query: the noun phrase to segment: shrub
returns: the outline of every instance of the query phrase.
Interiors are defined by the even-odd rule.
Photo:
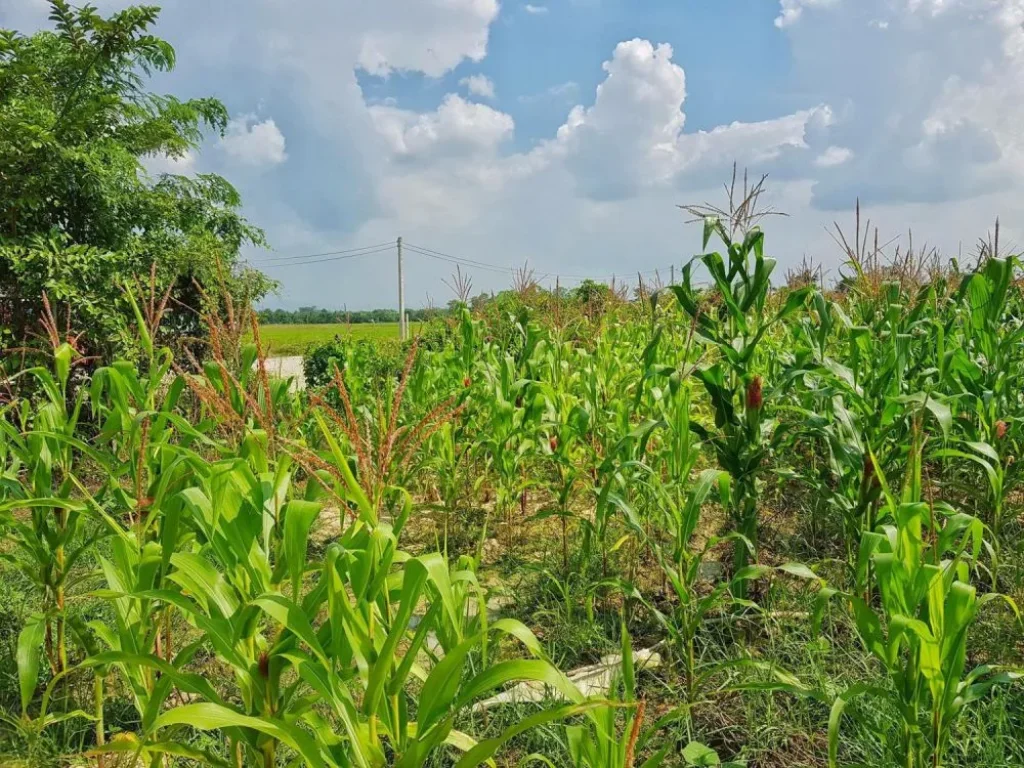
[[[306,383],[308,387],[322,387],[329,383],[332,378],[335,365],[343,369],[347,360],[346,344],[336,335],[333,340],[319,344],[310,346],[303,357],[303,370]]]

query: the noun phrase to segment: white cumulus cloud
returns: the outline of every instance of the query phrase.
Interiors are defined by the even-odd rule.
[[[153,175],[167,174],[182,175],[187,175],[194,172],[197,158],[195,152],[187,151],[180,156],[174,157],[163,153],[143,158],[142,163],[147,172]]]
[[[828,168],[841,165],[849,161],[853,156],[853,151],[846,147],[830,146],[816,157],[814,163],[817,167]]]
[[[388,0],[368,3],[355,13],[368,15],[365,29],[361,32],[357,64],[371,74],[386,75],[393,71],[419,71],[436,78],[456,66],[464,57],[479,62],[486,55],[490,24],[497,18],[499,11],[498,0]],[[340,3],[344,7],[352,4]]]
[[[224,151],[232,158],[244,164],[252,166],[273,166],[284,162],[287,158],[285,147],[285,138],[272,118],[258,122],[255,115],[242,115],[231,120],[220,144]]]
[[[549,10],[547,6],[543,6],[530,4],[525,4],[524,9],[527,13],[535,15],[540,15],[548,13]]]
[[[464,78],[460,80],[459,84],[465,87],[470,95],[493,100],[496,96],[495,86],[492,80],[487,76],[480,74],[476,74]]]
[[[807,148],[805,133],[812,120],[829,122],[831,113],[824,107],[803,110],[780,118],[750,123],[736,122],[709,130],[685,134],[686,74],[673,60],[673,48],[667,44],[654,45],[648,40],[636,39],[617,44],[611,59],[604,64],[607,77],[597,88],[593,106],[575,106],[558,132],[556,141],[564,148],[568,163],[585,193],[597,198],[625,197],[642,188],[677,181],[695,172],[712,172],[736,162],[765,164],[780,157],[786,150]]]
[[[785,25],[801,84],[807,92],[836,99],[836,120],[816,137],[822,161],[838,159],[826,147],[841,147],[850,150],[842,163],[818,162],[828,173],[815,184],[812,202],[818,208],[845,208],[855,196],[876,203],[931,203],[965,199],[1006,188],[1024,174],[1024,139],[1019,128],[1024,117],[1021,85],[1024,81],[1024,5],[1018,0],[840,0],[826,3],[815,0],[816,12],[804,14],[799,23]],[[808,0],[783,0],[783,11],[810,7]]]
[[[799,21],[805,9],[810,8],[832,6],[841,0],[780,0],[780,12],[774,22],[776,27],[783,28],[791,25]]]
[[[493,151],[500,144],[511,137],[514,131],[514,121],[509,115],[482,104],[467,101],[456,94],[448,94],[436,110],[426,113],[419,113],[394,107],[376,106],[369,108],[375,126],[393,155],[413,159],[423,159],[438,155],[447,156],[485,153]]]
[[[236,118],[221,146],[215,139],[196,157],[147,159],[146,168],[193,172],[198,164],[237,180],[249,214],[279,251],[306,253],[391,239],[401,232],[411,242],[501,265],[520,264],[525,256],[544,270],[597,274],[661,266],[700,241],[681,230],[676,204],[719,197],[734,160],[755,176],[770,171],[771,203],[792,215],[770,224],[767,242],[776,255],[807,253],[828,262],[835,254],[823,229],[860,197],[865,215],[881,225],[883,236],[908,230],[955,250],[1001,213],[1007,238],[1024,241],[1011,227],[1024,214],[1024,0],[777,0],[775,26],[768,20],[759,34],[782,37],[789,66],[776,101],[772,93],[750,104],[757,117],[696,130],[686,113],[696,111],[694,82],[718,76],[696,60],[683,71],[681,52],[655,40],[625,40],[609,51],[603,72],[572,71],[581,84],[600,74],[598,88],[550,80],[509,101],[509,114],[494,107],[483,83],[462,82],[458,95],[423,89],[430,106],[408,108],[401,90],[366,89],[363,76],[387,78],[414,72],[433,85],[455,69],[459,80],[488,55],[490,32],[499,18],[499,0],[309,0],[294,4],[275,0],[177,0],[166,5],[156,32],[179,48],[173,91],[184,98],[212,93],[247,104],[262,98],[261,117]],[[286,287],[302,303],[375,305],[392,300],[392,274],[370,259],[344,262],[352,274],[341,294],[331,264],[287,272]],[[0,26],[48,25],[42,0],[0,0]],[[436,267],[411,257],[407,267],[412,302],[423,286],[443,297]],[[272,186],[242,171],[245,165],[281,168]],[[301,116],[287,124],[288,140],[265,114]],[[480,276],[480,288],[504,288],[504,276]],[[628,27],[648,36],[661,33],[639,17]],[[514,117],[538,133],[518,137]],[[531,0],[530,9],[556,11],[547,0]],[[503,4],[523,16],[531,12],[524,2]],[[586,13],[601,13],[603,4],[589,1]],[[130,0],[102,0],[101,11]]]

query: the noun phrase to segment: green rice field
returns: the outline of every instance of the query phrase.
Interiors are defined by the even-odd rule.
[[[398,339],[398,323],[358,324],[342,324],[286,324],[261,326],[261,338],[267,353],[272,356],[293,355],[300,355],[311,345],[328,341],[337,336],[344,338]],[[410,323],[411,332],[415,334],[418,324]]]

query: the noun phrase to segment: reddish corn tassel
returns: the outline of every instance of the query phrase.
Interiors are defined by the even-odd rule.
[[[556,451],[558,447],[558,439],[556,436],[552,436],[549,441],[549,446],[552,452]]]
[[[747,387],[746,394],[746,407],[750,410],[759,410],[762,406],[763,399],[762,390],[762,381],[760,376],[755,376],[750,381]]]
[[[259,674],[265,679],[269,679],[270,665],[269,655],[265,652],[260,655],[258,662]]]
[[[1005,421],[1000,420],[995,423],[995,435],[997,439],[1002,439],[1006,434],[1008,427]]]
[[[463,380],[463,384],[464,388],[469,388],[471,385],[471,380],[469,376],[465,376]]]
[[[865,455],[864,464],[864,483],[866,487],[873,489],[880,487],[878,479],[876,475],[874,462],[869,454]]]

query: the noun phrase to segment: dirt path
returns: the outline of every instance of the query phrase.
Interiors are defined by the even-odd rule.
[[[302,356],[282,356],[280,357],[272,357],[267,359],[267,370],[269,375],[280,378],[293,378],[293,388],[301,390],[305,388],[302,363],[303,359]]]

